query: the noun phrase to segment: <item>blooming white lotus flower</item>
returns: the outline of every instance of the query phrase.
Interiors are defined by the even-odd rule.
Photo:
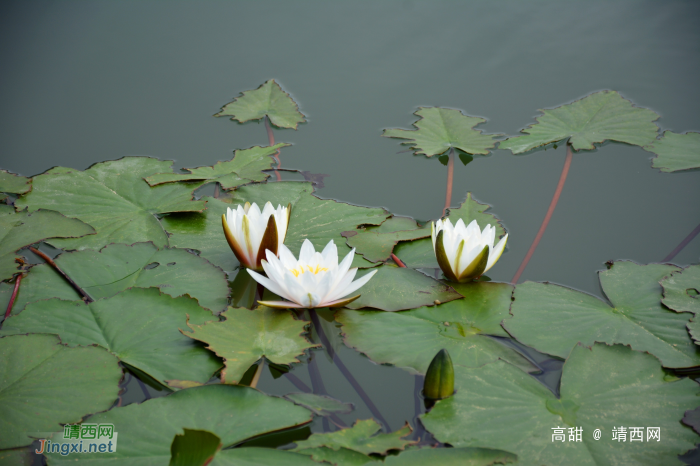
[[[298,261],[286,246],[280,244],[279,259],[271,251],[267,251],[267,261],[263,260],[262,265],[268,277],[250,270],[247,271],[256,281],[274,293],[290,301],[258,301],[263,305],[276,308],[302,308],[341,307],[360,297],[360,294],[349,298],[344,298],[362,286],[378,271],[374,270],[353,282],[357,268],[350,268],[355,252],[354,247],[338,265],[337,248],[332,239],[321,253],[316,252],[310,240],[305,240],[302,246]]]
[[[227,207],[227,213],[222,215],[223,230],[228,243],[238,260],[243,266],[257,270],[262,270],[261,262],[265,256],[266,250],[270,250],[275,256],[284,242],[291,212],[291,204],[284,208],[279,205],[276,210],[268,201],[261,212],[256,203],[251,204],[247,201],[243,207],[239,205],[236,210]]]
[[[466,228],[462,219],[458,220],[454,227],[448,218],[432,224],[432,241],[438,263],[445,275],[449,280],[462,283],[478,278],[498,261],[505,247],[508,237],[507,233],[494,248],[496,229],[489,224],[481,231],[475,219]]]

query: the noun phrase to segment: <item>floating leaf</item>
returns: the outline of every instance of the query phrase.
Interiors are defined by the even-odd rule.
[[[635,350],[649,352],[659,358],[665,367],[686,367],[700,365],[700,350],[692,342],[685,327],[691,315],[670,311],[661,305],[661,288],[658,282],[662,278],[679,269],[673,266],[658,264],[642,265],[625,261],[616,261],[609,270],[599,273],[601,285],[612,306],[593,296],[555,284],[527,282],[516,287],[511,312],[513,317],[504,321],[503,325],[509,333],[522,343],[543,352],[564,358],[579,341],[588,347],[597,341],[611,344],[618,343],[629,345]]]
[[[6,170],[0,169],[0,192],[7,193],[22,194],[28,192],[31,188],[31,179],[11,173]]]
[[[18,335],[0,339],[0,449],[13,448],[31,444],[33,439],[28,436],[34,433],[63,431],[62,424],[79,422],[84,415],[109,409],[117,398],[122,372],[115,357],[99,347],[71,348],[65,347],[55,335]]]
[[[311,393],[291,393],[284,396],[287,399],[314,412],[314,414],[321,416],[328,416],[332,414],[345,414],[349,413],[354,409],[354,405],[351,403],[345,403],[325,395],[319,395]]]
[[[413,114],[421,118],[413,124],[416,130],[386,129],[382,136],[409,140],[406,144],[411,144],[416,155],[423,154],[429,157],[444,153],[451,148],[456,148],[469,154],[479,154],[486,155],[495,145],[495,137],[500,135],[483,135],[480,130],[473,130],[474,127],[486,121],[482,118],[466,116],[460,110],[435,107],[421,107]]]
[[[556,143],[569,137],[574,150],[594,150],[594,143],[601,143],[607,140],[611,140],[641,146],[647,145],[657,137],[658,127],[653,123],[659,116],[651,110],[637,107],[614,91],[601,91],[589,95],[579,100],[553,109],[539,110],[544,114],[536,118],[537,122],[520,131],[529,134],[509,138],[499,144],[499,149],[509,149],[516,155],[550,143]]]
[[[270,175],[261,171],[271,169],[274,161],[270,156],[276,153],[281,147],[291,146],[290,144],[281,143],[268,147],[255,146],[248,149],[236,150],[231,161],[219,162],[212,166],[186,169],[190,174],[176,173],[160,173],[144,178],[151,186],[178,181],[198,181],[217,182],[225,189],[230,189],[240,185],[256,181],[260,182],[266,180]]]
[[[424,425],[438,440],[460,447],[476,446],[509,450],[518,455],[518,464],[531,465],[659,465],[682,464],[676,456],[694,447],[698,436],[679,422],[685,410],[698,404],[696,383],[688,379],[665,380],[665,374],[656,358],[620,345],[610,346],[597,344],[591,349],[576,345],[564,365],[559,399],[535,379],[501,360],[479,368],[456,371],[457,394],[447,400],[439,401],[431,411],[421,417]],[[641,426],[644,440],[622,442],[612,441],[612,428]],[[581,441],[554,441],[552,435],[557,427],[562,427],[568,440],[569,428],[582,427]],[[649,441],[645,427],[660,427],[660,441]],[[602,437],[595,441],[594,429],[601,429]]]
[[[186,328],[187,319],[194,324],[201,324],[216,319],[211,313],[198,306],[196,301],[187,297],[173,298],[154,289],[131,288],[113,297],[99,300],[89,304],[53,299],[31,303],[19,314],[5,320],[0,336],[24,333],[50,333],[59,335],[62,342],[72,346],[79,345],[84,346],[96,344],[105,348],[124,362],[146,373],[163,384],[170,379],[206,382],[221,365],[216,357],[179,331]]]
[[[344,307],[351,309],[373,308],[391,312],[415,308],[420,306],[431,305],[436,301],[447,302],[462,297],[449,286],[410,268],[400,268],[388,265],[383,265],[377,269],[377,273],[364,285],[358,291],[362,296]],[[368,270],[358,271],[357,279],[370,271]]]
[[[227,271],[233,270],[238,263],[224,236],[221,221],[221,215],[226,213],[226,207],[234,208],[247,202],[255,202],[260,206],[270,201],[274,206],[292,204],[291,218],[285,241],[285,244],[297,257],[304,239],[309,239],[317,250],[322,250],[331,239],[335,240],[339,250],[338,253],[341,258],[351,250],[345,246],[341,232],[354,229],[361,224],[377,225],[383,222],[390,214],[384,210],[360,207],[331,200],[322,200],[312,195],[313,187],[311,183],[303,182],[279,182],[275,183],[243,186],[232,192],[230,202],[207,197],[207,209],[203,214],[172,215],[162,219],[165,228],[170,234],[170,244],[177,247],[194,249],[200,251],[202,256]],[[352,266],[372,267],[376,266],[357,255]]]
[[[183,428],[209,431],[219,437],[225,449],[246,439],[267,433],[308,423],[312,416],[311,412],[283,399],[268,396],[250,387],[215,384],[179,391],[165,397],[152,399],[139,404],[132,404],[90,417],[89,422],[113,424],[119,435],[119,448],[107,459],[115,464],[127,464],[131,466],[151,466],[157,464],[167,464],[171,457],[171,446],[174,436],[182,433]],[[49,465],[71,464],[76,460],[70,456],[63,457],[58,454],[49,454]],[[107,461],[104,454],[83,454],[79,458],[87,462]],[[224,465],[232,463],[218,462],[221,451],[213,464]],[[247,453],[240,453],[244,458]]]
[[[679,271],[675,271],[660,281],[663,291],[663,296],[662,303],[671,309],[677,312],[689,312],[696,315],[700,313],[700,265],[693,265]]]
[[[347,246],[356,248],[356,252],[363,255],[364,258],[371,262],[386,261],[390,256],[398,242],[403,241],[412,241],[421,238],[431,237],[431,233],[430,224],[420,228],[413,219],[402,217],[391,217],[379,226],[363,228],[350,231],[342,232],[343,236],[347,238]]]
[[[288,451],[269,448],[245,447],[239,447],[220,451],[208,466],[259,466],[263,465],[286,466],[320,466],[308,456]]]
[[[226,308],[229,291],[226,276],[220,268],[214,266],[204,259],[182,249],[158,249],[151,243],[137,243],[132,245],[112,244],[99,251],[88,249],[59,255],[55,260],[58,266],[95,300],[112,296],[130,287],[157,287],[170,296],[177,297],[187,294],[197,300],[201,306],[218,313]],[[16,315],[30,302],[56,297],[66,300],[81,300],[81,295],[59,274],[49,264],[41,264],[31,268],[21,285],[13,310]]]
[[[447,217],[448,217],[454,226],[460,218],[468,226],[471,221],[476,220],[481,230],[487,225],[492,225],[496,230],[496,244],[498,239],[505,235],[505,231],[499,219],[491,213],[487,213],[491,206],[474,200],[470,191],[466,198],[458,208],[449,210]],[[416,268],[439,268],[434,252],[431,238],[427,238],[414,241],[401,243],[396,246],[394,253],[405,263],[407,267]]]
[[[291,451],[303,453],[308,449],[312,449],[324,447],[334,450],[344,448],[367,455],[372,454],[385,454],[390,450],[402,450],[408,445],[418,443],[415,441],[401,439],[411,434],[412,429],[408,424],[393,433],[378,433],[382,427],[372,419],[368,420],[358,420],[352,427],[329,433],[320,433],[313,434],[306,440],[297,441],[297,447]]]
[[[281,128],[290,128],[297,129],[298,123],[305,122],[304,115],[299,112],[296,102],[285,92],[281,88],[272,78],[254,90],[244,91],[240,97],[222,107],[221,111],[213,116],[231,116],[231,119],[241,123],[252,120],[258,120],[268,116],[272,124]]]
[[[30,214],[26,210],[13,215],[9,210],[0,215],[0,280],[6,280],[18,271],[18,265],[15,261],[17,250],[48,238],[63,237],[78,237],[95,234],[95,230],[90,226],[76,219],[68,218],[57,212],[45,210],[36,211]]]
[[[34,454],[30,449],[24,448],[19,449],[7,450],[0,451],[0,466],[34,466]]]
[[[383,463],[387,466],[421,466],[428,465],[451,466],[490,466],[496,464],[504,464],[515,463],[517,460],[517,456],[511,453],[504,451],[485,448],[430,448],[427,447],[419,449],[411,449],[401,453],[397,456],[387,456]]]
[[[346,345],[365,354],[378,364],[389,363],[416,373],[425,374],[433,357],[443,348],[449,352],[455,366],[476,367],[494,361],[499,358],[511,361],[526,370],[533,368],[522,356],[489,336],[508,336],[499,323],[508,315],[513,287],[507,283],[481,283],[460,284],[461,291],[466,297],[446,304],[393,313],[366,311],[353,311],[343,310],[337,313],[336,320],[341,323]]]
[[[222,322],[212,322],[202,325],[190,325],[193,333],[185,333],[191,338],[204,342],[213,351],[225,361],[225,367],[221,375],[222,382],[232,384],[238,383],[248,368],[262,357],[276,364],[288,364],[300,362],[297,357],[304,354],[306,349],[319,346],[308,341],[302,336],[309,322],[296,320],[291,312],[275,310],[263,306],[254,310],[231,308],[221,314],[227,319]]]
[[[18,200],[15,205],[23,207],[28,206],[32,212],[40,208],[56,210],[69,217],[75,217],[94,227],[98,234],[86,238],[53,240],[49,243],[59,248],[78,249],[99,248],[111,243],[131,243],[151,241],[158,247],[168,246],[168,239],[156,215],[175,212],[199,212],[205,208],[205,201],[192,201],[192,190],[199,185],[173,184],[151,188],[142,178],[171,169],[172,161],[162,161],[146,157],[126,157],[118,160],[98,163],[83,171],[62,167],[54,168],[41,175],[34,177],[32,191]]]
[[[665,131],[662,138],[651,141],[651,143],[643,148],[658,155],[652,159],[652,168],[658,168],[663,172],[672,172],[700,168],[700,133],[692,132],[681,134],[673,133],[669,131]]]
[[[185,428],[183,435],[177,434],[174,438],[171,447],[171,455],[170,466],[208,466],[221,447],[220,438],[214,434],[205,430],[194,430]]]

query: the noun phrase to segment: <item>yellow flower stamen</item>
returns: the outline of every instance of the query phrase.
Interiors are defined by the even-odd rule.
[[[321,265],[316,265],[315,269],[310,265],[306,265],[306,267],[310,272],[314,274],[318,274],[320,272],[327,272],[329,268],[321,267],[319,266]],[[297,277],[301,274],[305,273],[306,270],[305,270],[304,266],[299,266],[298,270],[297,268],[289,270],[295,275],[293,276]]]

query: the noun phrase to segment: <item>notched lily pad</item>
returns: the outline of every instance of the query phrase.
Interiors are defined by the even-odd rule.
[[[357,291],[362,295],[358,299],[345,306],[350,309],[373,308],[391,312],[414,308],[427,305],[434,304],[436,300],[440,302],[448,302],[462,297],[449,286],[410,268],[401,268],[388,265],[378,267],[376,274]],[[369,270],[362,270],[357,273],[358,278],[369,272]]]
[[[291,144],[281,143],[268,147],[255,146],[248,149],[237,149],[232,160],[219,162],[212,166],[184,169],[190,172],[189,174],[177,173],[160,173],[144,178],[152,186],[179,181],[196,181],[217,182],[225,189],[231,189],[237,186],[253,182],[261,182],[267,179],[270,175],[262,171],[272,169],[274,160],[271,156],[282,147],[290,146]]]
[[[40,210],[30,213],[25,210],[15,214],[11,213],[11,207],[7,206],[10,210],[4,215],[0,215],[0,280],[5,280],[11,278],[13,274],[17,272],[18,265],[15,261],[17,250],[46,239],[60,237],[71,237],[75,238],[95,234],[95,229],[79,220],[66,217],[58,212],[47,210]]]
[[[77,218],[90,225],[96,230],[97,234],[78,239],[54,239],[49,242],[58,248],[71,249],[100,248],[111,243],[130,243],[151,241],[158,247],[169,246],[168,238],[157,216],[164,214],[176,212],[200,212],[205,209],[206,201],[193,201],[193,190],[201,184],[174,183],[152,188],[142,179],[153,174],[171,170],[172,161],[162,161],[147,157],[125,157],[118,160],[98,163],[83,171],[62,167],[57,167],[33,178],[33,190],[16,201],[17,207],[28,207],[30,212],[40,209],[53,209],[69,217]]]
[[[210,322],[203,325],[189,325],[193,332],[182,332],[192,339],[204,342],[208,348],[224,359],[225,367],[221,374],[222,383],[237,384],[248,368],[262,357],[276,364],[288,364],[300,362],[297,357],[303,355],[306,349],[318,347],[302,336],[309,322],[296,320],[291,312],[281,311],[262,306],[254,310],[230,308],[221,315],[227,319],[222,322]]]
[[[466,116],[460,110],[436,107],[421,107],[413,114],[421,118],[413,124],[416,130],[391,129],[385,129],[382,136],[386,137],[406,139],[409,141],[402,144],[410,144],[416,155],[424,154],[428,157],[445,153],[451,148],[455,148],[467,153],[486,155],[495,145],[495,137],[500,136],[482,134],[481,130],[472,129],[478,125],[487,121],[483,118]]]
[[[217,313],[225,310],[230,292],[225,273],[205,259],[182,249],[166,248],[159,250],[151,243],[137,243],[132,245],[112,244],[98,251],[88,249],[59,255],[55,260],[58,266],[94,299],[106,298],[132,287],[159,287],[162,292],[174,297],[188,295],[196,299],[201,306]],[[22,282],[13,310],[16,315],[30,302],[56,297],[66,300],[81,300],[81,295],[47,263],[32,267]],[[0,294],[8,292],[3,289]]]
[[[214,315],[200,307],[195,300],[188,297],[173,298],[154,288],[131,288],[110,298],[101,299],[89,304],[53,299],[30,303],[20,314],[10,317],[4,322],[0,335],[11,335],[25,333],[49,333],[59,335],[64,344],[71,346],[98,345],[108,350],[124,362],[144,372],[165,386],[170,379],[191,380],[203,383],[209,380],[214,372],[221,367],[220,360],[178,330],[185,329],[188,316],[191,323],[200,324],[216,319]]]
[[[284,396],[284,398],[308,409],[320,416],[328,416],[334,414],[347,414],[354,410],[354,405],[351,403],[346,403],[325,395],[319,395],[311,393],[291,393]]]
[[[215,384],[179,391],[164,397],[151,399],[139,404],[132,404],[90,417],[88,422],[113,424],[119,435],[119,448],[109,456],[109,461],[118,464],[128,464],[132,466],[149,466],[169,463],[171,456],[171,447],[174,436],[183,433],[183,428],[209,431],[220,438],[224,449],[256,436],[308,423],[312,417],[311,412],[288,401],[269,396],[249,387]],[[62,457],[58,454],[49,454],[49,465],[73,464],[76,459],[69,456]],[[105,454],[83,454],[79,458],[88,462],[105,461]],[[228,465],[236,462],[218,462],[222,450],[211,464]],[[241,455],[251,455],[250,451]]]
[[[276,81],[272,78],[256,89],[245,91],[238,98],[222,107],[221,111],[213,116],[230,116],[234,120],[241,123],[252,120],[258,120],[268,116],[272,124],[281,128],[290,128],[297,129],[298,124],[306,121],[303,114],[299,111],[298,106],[288,93],[284,92]]]
[[[119,393],[119,384],[122,374],[116,358],[103,349],[98,347],[68,348],[55,335],[18,335],[0,338],[0,449],[15,448],[31,444],[33,439],[27,435],[44,432],[59,432],[63,430],[61,424],[77,423],[87,414],[107,410],[112,406]]]
[[[690,314],[671,311],[661,305],[661,288],[658,281],[673,272],[681,269],[670,265],[657,264],[641,265],[626,261],[615,261],[609,270],[599,272],[601,285],[612,306],[593,296],[562,286],[546,283],[526,282],[516,287],[511,312],[513,317],[504,321],[503,325],[517,340],[542,352],[564,358],[579,341],[588,347],[597,341],[611,344],[618,343],[629,345],[635,350],[647,351],[660,359],[664,366],[678,368],[700,365],[700,349],[693,344],[686,329]]]
[[[608,346],[597,343],[591,349],[578,345],[572,351],[563,367],[559,399],[535,379],[503,361],[499,361],[479,368],[455,371],[457,391],[453,397],[438,402],[430,412],[421,416],[422,423],[439,440],[457,447],[475,446],[508,450],[518,455],[518,464],[533,465],[637,465],[682,464],[676,456],[694,447],[699,437],[679,422],[687,408],[698,405],[697,384],[689,379],[666,380],[666,374],[655,357],[620,345]],[[613,440],[612,428],[626,426],[628,434],[626,443]],[[647,427],[660,427],[659,442],[649,438]],[[554,428],[563,428],[566,441],[553,441]],[[632,441],[632,426],[640,426],[643,441]],[[576,427],[581,428],[581,441],[568,440],[570,434]],[[602,436],[597,441],[593,435],[595,429],[601,429]]]
[[[0,169],[0,193],[5,193],[22,194],[28,192],[31,188],[31,178],[29,178],[14,174],[6,170]]]
[[[432,359],[441,349],[447,349],[455,366],[477,367],[501,358],[512,362],[525,370],[532,370],[533,366],[519,354],[489,336],[508,336],[499,323],[508,315],[513,287],[504,283],[471,283],[460,285],[460,292],[466,297],[445,304],[392,313],[340,310],[336,315],[336,320],[341,323],[345,344],[365,354],[378,364],[389,363],[416,373],[425,374]]]
[[[347,246],[356,248],[356,252],[361,255],[370,262],[386,261],[390,256],[395,246],[402,241],[410,241],[431,236],[430,224],[421,227],[412,219],[404,217],[391,217],[379,226],[371,226],[341,233],[347,240]]]
[[[594,144],[610,140],[641,146],[648,145],[657,137],[658,127],[653,122],[660,116],[651,110],[634,106],[630,101],[623,98],[618,92],[606,90],[594,93],[571,103],[552,109],[539,110],[544,114],[536,118],[537,122],[522,130],[526,135],[509,138],[499,144],[499,149],[509,149],[515,154],[520,154],[541,146],[561,141],[568,138],[574,150],[594,150]]]
[[[657,154],[652,160],[652,168],[658,168],[663,172],[673,172],[700,168],[700,133],[696,132],[690,132],[682,134],[665,131],[662,138],[653,140],[650,144],[643,147],[647,151]]]
[[[700,265],[692,265],[682,270],[673,272],[667,277],[663,278],[660,282],[663,289],[663,296],[662,303],[671,309],[677,312],[689,312],[696,315],[700,313]]]
[[[505,451],[486,448],[433,448],[425,447],[419,449],[413,448],[401,453],[397,456],[387,456],[383,463],[387,466],[423,466],[427,465],[452,466],[490,466],[496,464],[508,464],[517,462],[517,456],[511,453]]]

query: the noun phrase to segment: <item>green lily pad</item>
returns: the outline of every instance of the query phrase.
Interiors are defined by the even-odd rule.
[[[289,393],[283,397],[293,402],[310,410],[315,414],[321,416],[328,416],[332,414],[348,414],[354,409],[354,405],[351,403],[345,403],[325,395],[319,395],[311,393]]]
[[[62,345],[59,339],[52,335],[18,335],[0,339],[0,449],[14,448],[31,444],[33,440],[28,434],[44,432],[58,432],[63,430],[61,424],[77,423],[87,414],[109,409],[117,398],[122,372],[115,357],[99,347],[72,348]]]
[[[146,182],[153,186],[165,183],[180,181],[198,181],[217,182],[225,189],[231,189],[237,186],[253,182],[260,182],[266,180],[270,175],[261,171],[271,169],[275,159],[269,157],[274,154],[282,147],[290,146],[290,144],[280,143],[273,146],[265,147],[255,146],[248,149],[236,150],[233,159],[229,161],[219,162],[212,166],[184,169],[190,172],[189,174],[175,173],[159,173],[145,178]]]
[[[319,346],[310,342],[302,336],[309,322],[299,320],[295,320],[291,312],[281,311],[262,306],[254,310],[231,308],[221,314],[227,319],[222,322],[210,322],[203,325],[189,325],[193,332],[185,334],[191,338],[204,342],[209,349],[225,360],[225,368],[221,374],[222,383],[237,384],[248,368],[262,357],[276,364],[291,364],[299,361],[297,357],[304,354],[305,350]]]
[[[162,161],[146,157],[126,157],[118,160],[98,163],[83,171],[62,167],[54,168],[34,178],[31,192],[17,200],[16,206],[28,207],[31,213],[40,208],[56,210],[69,217],[77,218],[94,227],[98,234],[79,239],[54,239],[49,242],[58,248],[71,249],[100,248],[111,243],[131,243],[151,241],[158,247],[168,246],[168,238],[156,215],[175,212],[200,212],[205,209],[206,201],[193,201],[192,191],[200,184],[191,185],[176,183],[152,188],[144,181],[144,177],[171,169],[172,161]]]
[[[0,169],[0,192],[7,193],[22,194],[28,192],[31,188],[31,178],[21,176],[11,173],[6,170]]]
[[[435,107],[421,107],[413,114],[421,118],[413,124],[416,130],[386,129],[381,136],[410,140],[406,144],[411,144],[416,155],[423,154],[429,157],[444,153],[451,148],[455,148],[470,154],[479,154],[486,155],[495,145],[495,137],[500,135],[483,135],[480,130],[473,130],[474,127],[486,121],[482,118],[466,116],[460,110]]]
[[[318,466],[318,463],[314,461],[308,456],[288,451],[269,448],[247,447],[236,448],[220,451],[208,466],[258,466],[263,465],[286,466]]]
[[[345,448],[332,449],[328,447],[320,447],[318,448],[309,448],[302,451],[299,454],[307,455],[316,462],[325,464],[329,463],[335,466],[363,466],[367,464],[374,466],[378,463],[381,463],[383,457],[377,456],[369,456],[362,453]]]
[[[660,281],[663,291],[663,296],[662,303],[671,309],[677,312],[689,312],[696,315],[700,313],[700,265],[693,265],[679,271],[675,271]]]
[[[231,193],[229,198],[222,199],[206,198],[208,208],[203,214],[171,215],[162,219],[163,225],[170,235],[170,244],[177,247],[197,250],[212,263],[228,271],[234,270],[238,263],[224,236],[221,220],[221,215],[226,213],[226,207],[234,208],[247,202],[256,202],[260,207],[270,200],[273,206],[292,204],[291,218],[284,244],[297,256],[303,241],[308,238],[320,252],[332,238],[338,247],[338,252],[340,259],[350,251],[341,235],[343,231],[352,230],[363,224],[378,225],[391,215],[383,209],[364,208],[331,200],[322,200],[312,195],[313,185],[307,182],[279,182],[266,184],[258,184],[240,187]],[[354,267],[375,267],[357,254],[353,263]]]
[[[285,92],[281,88],[273,78],[256,89],[245,91],[238,98],[222,107],[221,111],[213,116],[230,116],[234,120],[241,123],[252,120],[258,120],[268,116],[272,124],[281,128],[290,128],[297,129],[298,124],[305,122],[304,115],[300,113],[296,102]]]
[[[515,463],[517,460],[517,456],[511,453],[504,451],[485,448],[427,448],[411,449],[396,456],[388,456],[384,461],[385,466],[421,466],[428,465],[451,466],[490,466],[496,464],[504,464]]]
[[[423,424],[438,439],[458,447],[476,446],[508,450],[518,455],[518,465],[661,465],[682,464],[676,456],[694,447],[699,437],[679,422],[686,410],[698,404],[698,386],[690,379],[665,380],[665,374],[656,358],[621,345],[610,346],[596,344],[590,349],[576,345],[564,365],[559,399],[535,379],[503,361],[492,363],[479,368],[456,371],[457,393],[452,397],[438,402],[431,412],[421,416]],[[633,441],[629,433],[626,443],[612,439],[612,428],[621,427],[642,427],[643,441]],[[660,441],[648,441],[646,427],[660,427]],[[569,428],[582,428],[581,441],[569,440]],[[553,441],[554,428],[563,427],[566,441]],[[595,440],[594,429],[601,429],[601,439]]]
[[[99,300],[89,304],[53,299],[31,303],[19,314],[8,318],[4,323],[0,335],[10,335],[24,333],[50,333],[59,335],[62,342],[71,346],[84,346],[96,344],[108,350],[124,362],[144,372],[164,385],[171,379],[205,382],[221,367],[220,361],[211,353],[181,333],[180,329],[185,329],[188,316],[190,323],[201,324],[216,319],[211,313],[199,307],[195,300],[187,297],[173,298],[156,289],[131,288],[112,297]]]
[[[392,253],[395,246],[401,241],[411,241],[422,238],[430,238],[431,234],[430,224],[420,228],[415,221],[415,220],[403,217],[391,217],[379,226],[374,227],[360,228],[342,233],[347,240],[347,246],[356,248],[356,252],[363,255],[364,258],[371,262],[386,261]]]
[[[574,150],[594,150],[594,143],[601,143],[607,140],[611,140],[641,146],[647,145],[655,139],[659,129],[653,122],[660,116],[651,110],[637,107],[614,91],[601,91],[589,95],[579,100],[553,109],[539,110],[544,114],[536,118],[537,122],[522,130],[526,135],[509,138],[499,144],[499,149],[509,149],[516,155],[550,143],[556,143],[569,137]]]
[[[222,270],[207,261],[183,249],[158,249],[151,243],[137,243],[132,245],[112,244],[99,251],[88,249],[59,255],[55,260],[58,266],[94,299],[110,297],[130,287],[157,287],[170,296],[177,297],[187,294],[197,300],[201,306],[217,313],[226,309],[229,291],[226,275]],[[56,297],[66,300],[81,300],[81,295],[59,274],[48,264],[33,266],[23,280],[12,313],[17,314],[30,302]]]
[[[700,365],[700,350],[692,342],[685,327],[692,314],[672,312],[661,305],[661,288],[658,282],[662,278],[679,269],[673,266],[658,264],[642,265],[625,261],[616,261],[609,270],[599,273],[601,285],[612,306],[591,295],[553,284],[528,282],[516,287],[511,312],[513,317],[504,321],[503,325],[517,340],[542,352],[564,358],[579,341],[588,347],[597,341],[611,344],[618,343],[629,345],[635,350],[648,352],[659,358],[665,367],[686,367]]]
[[[0,280],[10,279],[14,273],[18,272],[19,265],[14,260],[19,256],[15,254],[17,250],[48,238],[63,237],[80,237],[94,234],[95,230],[90,226],[77,219],[68,218],[55,211],[42,210],[31,213],[24,211],[13,214],[11,206],[5,206],[9,208],[0,217]]]
[[[34,462],[33,453],[30,449],[24,448],[19,449],[7,450],[0,451],[0,466],[33,466]]]
[[[448,302],[462,297],[450,287],[411,268],[401,268],[389,265],[383,265],[376,269],[377,273],[364,285],[358,291],[362,296],[344,307],[351,309],[373,308],[392,312],[434,304],[436,300],[440,302]],[[360,270],[355,278],[363,277],[370,270]]]
[[[642,147],[648,151],[658,155],[652,159],[652,168],[658,168],[663,172],[672,172],[700,168],[700,133],[696,132],[690,132],[683,134],[679,134],[668,131],[665,131],[662,138],[653,140],[649,145]]]
[[[95,464],[127,464],[131,466],[149,466],[169,463],[171,456],[171,446],[174,436],[183,432],[183,428],[209,431],[219,437],[224,448],[237,444],[246,439],[267,433],[308,423],[312,416],[311,412],[283,399],[268,396],[250,387],[214,384],[179,391],[164,397],[151,399],[140,404],[132,404],[90,417],[89,422],[113,424],[119,435],[119,443],[116,452],[107,456],[103,454],[81,454],[80,459]],[[71,464],[76,460],[70,456],[63,457],[58,454],[49,454],[49,465]],[[224,462],[211,464],[231,464]],[[223,451],[217,455],[216,462]]]
[[[170,466],[208,466],[221,447],[220,438],[214,434],[205,430],[194,430],[185,428],[183,435],[177,434],[174,438],[171,447],[171,457]]]
[[[352,427],[329,433],[319,433],[313,434],[306,440],[297,441],[297,447],[291,451],[295,451],[306,454],[306,450],[324,447],[333,450],[343,448],[367,455],[374,454],[385,454],[390,450],[402,450],[407,446],[418,442],[401,439],[411,434],[411,427],[407,424],[397,431],[390,433],[378,433],[382,427],[372,419],[358,420]]]
[[[467,297],[444,304],[395,313],[366,311],[339,311],[336,315],[336,320],[341,323],[345,344],[365,354],[377,364],[389,363],[416,373],[425,374],[432,359],[441,349],[447,349],[455,366],[477,367],[501,358],[512,362],[525,370],[532,369],[531,365],[515,351],[487,335],[508,336],[499,323],[508,315],[513,287],[509,284],[481,282],[460,285],[461,292]]]
[[[489,224],[496,228],[496,241],[505,235],[505,230],[499,219],[493,214],[487,212],[491,206],[474,200],[470,191],[466,198],[458,208],[454,209],[449,209],[447,216],[454,225],[461,218],[467,226],[471,221],[476,220],[478,225],[482,230]],[[431,237],[414,241],[399,243],[394,249],[394,254],[402,260],[407,267],[416,268],[439,268],[435,255]]]

